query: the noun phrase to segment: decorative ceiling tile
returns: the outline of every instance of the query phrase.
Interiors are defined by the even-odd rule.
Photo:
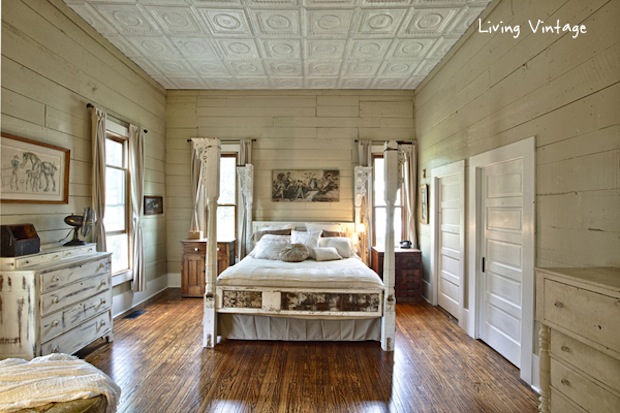
[[[340,10],[336,9],[320,10],[315,10],[311,9],[306,11],[307,27],[307,31],[306,35],[310,37],[326,37],[334,39],[346,39],[349,33],[349,29],[353,15],[353,10]]]
[[[301,62],[298,60],[280,60],[270,61],[266,60],[265,64],[268,75],[272,77],[291,76],[301,76],[303,73]]]
[[[305,50],[307,59],[327,59],[331,60],[336,59],[342,59],[344,54],[346,44],[346,40],[316,40],[307,40]]]
[[[405,78],[413,74],[417,67],[420,65],[421,61],[407,60],[390,60],[382,63],[382,64],[377,74],[378,77],[396,77]]]
[[[120,33],[126,35],[154,35],[159,34],[159,30],[154,22],[147,13],[140,8],[129,4],[102,4],[92,3],[93,8],[115,28]]]
[[[248,21],[246,16],[244,10],[234,9],[208,9],[200,8],[199,11],[207,23],[213,35],[218,37],[234,35],[235,36],[250,36],[252,35]]]
[[[342,61],[331,61],[325,60],[311,61],[305,60],[305,75],[312,77],[338,77],[342,63]]]
[[[386,53],[389,48],[392,41],[391,39],[374,39],[370,40],[364,39],[362,40],[353,40],[349,42],[349,48],[347,57],[350,59],[358,59],[381,60],[385,57]]]
[[[165,34],[174,35],[181,34],[190,35],[201,34],[203,31],[196,19],[191,9],[188,7],[156,6],[147,6],[146,8],[157,22]]]
[[[401,22],[407,11],[406,9],[371,9],[363,11],[361,18],[361,21],[357,33],[353,35],[357,37],[361,35],[366,37],[383,36],[393,36],[399,27]]]
[[[183,57],[187,59],[197,60],[210,59],[219,59],[220,57],[217,51],[217,47],[211,39],[195,37],[171,37],[171,40]]]
[[[277,39],[272,40],[262,40],[262,45],[264,56],[270,59],[301,59],[301,40]]]
[[[420,83],[454,45],[491,0],[63,0],[67,5],[165,88],[248,89],[273,88],[279,89],[360,88],[413,89]]]
[[[409,14],[408,21],[405,22],[399,34],[404,37],[438,35],[442,34],[446,27],[450,24],[451,20],[456,13],[456,9],[452,8],[433,8],[429,9],[414,9],[412,13]]]
[[[169,39],[165,37],[128,37],[127,39],[137,50],[143,57],[148,57],[152,59],[172,59],[181,57],[180,53]]]
[[[231,59],[259,59],[260,57],[255,41],[252,39],[228,39],[219,41],[223,54],[224,58]]]
[[[241,61],[230,61],[225,64],[231,74],[238,77],[248,77],[264,75],[265,71],[260,60],[252,61],[247,61],[243,60]]]
[[[283,10],[260,9],[252,11],[253,19],[255,22],[254,26],[256,36],[281,36],[287,38],[300,36],[300,23],[299,12],[296,10]]]
[[[209,59],[211,60],[199,61],[189,61],[189,63],[194,70],[197,74],[206,78],[213,77],[222,77],[230,75],[229,70],[222,61]]]

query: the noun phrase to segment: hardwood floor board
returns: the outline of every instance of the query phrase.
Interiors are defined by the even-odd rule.
[[[308,342],[224,341],[211,350],[202,348],[202,300],[181,298],[178,289],[169,289],[140,306],[144,313],[135,318],[119,318],[115,322],[113,343],[97,342],[77,354],[111,376],[123,388],[118,413],[292,413],[296,412],[357,413],[479,412],[524,413],[537,411],[537,395],[519,379],[519,370],[482,342],[472,339],[442,312],[424,302],[397,304],[395,352],[382,352],[379,342]]]

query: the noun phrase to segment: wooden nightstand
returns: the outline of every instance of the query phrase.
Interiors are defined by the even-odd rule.
[[[422,282],[421,259],[421,251],[416,249],[409,249],[395,248],[395,291],[397,302],[411,302],[422,298]],[[383,269],[384,251],[382,247],[372,247],[372,267],[374,271],[378,273],[380,277],[383,277]]]
[[[188,240],[181,240],[182,248],[181,295],[185,297],[203,297],[205,290],[205,260],[207,243],[205,239],[195,240]],[[229,241],[217,241],[218,255],[217,263],[218,275],[235,262],[235,240]]]

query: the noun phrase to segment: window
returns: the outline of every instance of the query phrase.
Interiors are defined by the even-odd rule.
[[[385,246],[386,220],[387,217],[385,196],[384,159],[381,155],[373,158],[373,220],[374,236],[373,245],[383,247]],[[402,237],[403,225],[403,209],[401,191],[399,190],[397,194],[397,198],[395,202],[394,221],[394,240],[397,244]]]
[[[222,154],[220,160],[220,195],[218,200],[217,223],[217,240],[231,240],[236,238],[237,196],[236,174],[237,158],[236,154]]]
[[[108,131],[106,138],[106,177],[105,200],[106,207],[104,221],[106,236],[107,250],[113,253],[112,258],[112,275],[129,271],[129,219],[130,215],[129,200],[128,147],[127,137],[122,136]]]

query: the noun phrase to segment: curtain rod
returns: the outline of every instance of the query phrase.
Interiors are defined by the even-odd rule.
[[[415,141],[411,141],[397,140],[396,142],[399,144],[413,144],[417,142]],[[388,142],[391,140],[369,140],[370,143],[383,143]],[[357,143],[364,140],[362,140],[357,139],[353,142]]]
[[[236,142],[240,142],[244,139],[230,139],[226,140],[220,139],[221,142],[229,142],[227,143]],[[256,142],[257,139],[256,138],[252,138],[251,140],[252,142]],[[193,138],[189,138],[188,137],[187,142],[191,142]],[[201,138],[199,137],[194,137],[197,138]]]
[[[106,113],[112,117],[122,122],[129,124],[132,122],[124,120],[119,116],[113,113],[111,113],[106,110]],[[88,108],[86,109],[91,109],[95,107],[92,103],[87,103],[86,107]],[[145,133],[149,133],[147,129],[143,129],[144,134]]]

